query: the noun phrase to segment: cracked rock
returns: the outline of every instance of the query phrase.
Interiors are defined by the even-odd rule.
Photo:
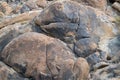
[[[6,65],[2,62],[0,60],[0,80],[29,80],[29,79],[21,77],[16,71]]]
[[[37,80],[74,80],[87,80],[89,72],[89,66],[87,62],[84,58],[80,58],[76,59],[74,55],[70,49],[68,48],[66,44],[59,40],[54,38],[49,37],[43,34],[32,32],[28,32],[30,33],[26,33],[12,40],[3,50],[1,54],[0,54],[3,61],[7,64],[13,68],[18,72],[22,74],[27,77],[32,77],[36,79]]]

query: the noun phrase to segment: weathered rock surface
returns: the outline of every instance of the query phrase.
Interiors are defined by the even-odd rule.
[[[86,39],[81,39],[75,43],[76,47],[75,45],[75,53],[79,56],[86,57],[97,51],[97,44],[94,42],[89,38],[84,38]]]
[[[120,40],[119,36],[120,32],[120,12],[119,10],[120,0],[0,0],[0,80],[13,80],[87,80],[89,74],[89,80],[120,80],[119,61],[120,63]],[[38,31],[40,33],[33,33]],[[26,33],[31,31],[32,33]],[[90,67],[90,73],[88,72]]]
[[[120,80],[120,64],[111,64],[111,65],[101,69],[99,69],[94,72],[93,71],[92,78],[91,80]]]
[[[26,78],[23,78],[15,71],[11,68],[6,65],[2,62],[0,62],[0,80],[30,80]]]
[[[21,73],[27,77],[32,77],[39,80],[76,80],[87,80],[89,71],[89,66],[85,59],[83,58],[78,58],[77,61],[70,49],[68,49],[66,44],[57,39],[52,38],[42,34],[32,32],[30,33],[26,33],[14,39],[6,46],[1,54],[0,54],[3,61],[10,66],[16,70],[16,71]]]
[[[36,27],[29,24],[27,23],[29,22],[25,22],[21,23],[17,23],[13,25],[9,25],[1,29],[0,30],[0,54],[1,52],[6,45],[13,39],[16,37],[17,37],[22,34],[28,32],[41,32],[39,28],[36,28]]]
[[[111,6],[120,12],[120,3],[116,2]]]
[[[80,2],[80,3],[92,6],[93,7],[103,10],[105,10],[107,6],[107,0],[72,0],[75,1]]]
[[[115,19],[107,15],[103,12],[89,6],[82,5],[72,1],[67,1],[63,0],[61,1],[57,1],[53,3],[49,7],[44,9],[40,14],[41,15],[37,16],[34,20],[36,22],[34,23],[40,26],[40,28],[45,32],[43,33],[56,38],[57,38],[63,41],[68,44],[68,45],[74,52],[77,56],[86,57],[87,60],[90,66],[91,70],[101,69],[105,67],[109,66],[109,60],[111,60],[111,58],[117,54],[118,54],[117,51],[119,51],[119,47],[116,44],[117,40],[113,40],[112,38],[114,38],[119,32],[119,30],[112,21]],[[117,59],[120,57],[116,58]],[[115,61],[117,61],[116,59]]]
[[[8,15],[12,12],[12,8],[6,3],[8,2],[1,2],[0,5],[0,11],[7,15]]]
[[[28,0],[22,7],[20,10],[21,12],[22,13],[33,10],[37,10],[43,8],[47,6],[47,1],[45,0]]]
[[[37,0],[36,3],[39,7],[46,7],[47,5],[47,0]]]
[[[21,14],[14,17],[13,18],[4,20],[0,22],[0,28],[2,28],[9,25],[16,23],[27,21],[29,21],[39,14],[40,11],[41,13],[41,10],[36,10],[38,11],[32,11]]]
[[[91,67],[91,70],[93,70],[95,65],[98,63],[98,64],[102,62],[106,62],[107,60],[107,54],[104,52],[96,52],[92,54],[87,57],[86,58],[86,59]],[[100,66],[103,66],[105,64],[100,64]]]
[[[64,1],[57,1],[55,2],[47,8],[42,11],[39,16],[34,19],[35,23],[40,26],[41,29],[47,34],[53,37],[59,38],[60,39],[69,44],[73,44],[74,51],[75,51],[78,56],[85,55],[82,57],[84,57],[95,52],[97,48],[99,48],[103,50],[103,51],[106,50],[101,48],[101,47],[103,44],[103,39],[106,39],[112,37],[116,34],[115,31],[114,32],[112,28],[115,27],[111,24],[110,17],[105,14],[102,12],[95,9],[91,7],[82,5],[72,1],[68,1],[62,0]],[[96,45],[99,44],[98,46]]]

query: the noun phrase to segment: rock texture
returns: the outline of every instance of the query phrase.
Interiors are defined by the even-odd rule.
[[[89,66],[85,59],[81,58],[79,58],[76,60],[73,53],[68,49],[64,43],[56,39],[48,37],[42,34],[31,32],[33,33],[26,33],[22,35],[17,38],[14,39],[6,46],[1,54],[1,57],[4,62],[15,69],[17,72],[21,73],[27,77],[32,77],[36,79],[45,80],[82,80],[87,80],[89,71]]]
[[[0,80],[120,80],[120,73],[119,69],[120,65],[120,8],[120,0],[0,0]]]
[[[8,15],[12,12],[12,8],[9,6],[7,2],[4,2],[0,3],[0,12],[1,10],[4,14]]]
[[[110,17],[100,11],[99,11],[94,8],[87,6],[81,5],[75,2],[71,1],[57,1],[55,2],[43,11],[42,10],[41,14],[34,19],[35,23],[40,26],[41,29],[47,34],[53,37],[54,37],[58,38],[71,45],[72,43],[74,51],[78,55],[76,56],[81,56],[86,57],[90,54],[94,53],[100,46],[100,49],[103,44],[103,39],[106,39],[112,37],[117,34],[113,31],[113,29],[111,28],[116,27],[111,24]],[[97,45],[98,44],[100,45]]]
[[[112,5],[114,7],[112,8],[118,9],[116,10],[120,11],[120,3],[116,2]]]
[[[6,65],[2,62],[0,62],[0,79],[3,80],[29,80],[29,79],[21,77],[20,74],[19,74],[11,68]]]
[[[107,6],[107,0],[72,0],[75,1],[80,2],[80,3],[88,5],[102,10],[105,10]]]

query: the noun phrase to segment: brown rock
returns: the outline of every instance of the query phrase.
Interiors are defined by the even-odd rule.
[[[0,18],[3,17],[4,17],[4,13],[2,12],[0,12]]]
[[[5,55],[2,56],[5,60],[6,63],[10,63],[8,64],[11,65],[13,67],[19,72],[25,73],[27,76],[31,76],[35,75],[34,76],[38,74],[37,72],[41,73],[42,75],[42,73],[45,74],[47,70],[45,69],[47,69],[46,60],[45,45],[47,44],[44,42],[43,44],[43,41],[47,41],[46,40],[46,36],[41,34],[40,35],[36,33],[29,33],[25,35],[22,35],[19,37],[15,39],[7,45],[5,50],[3,52]],[[10,57],[7,59],[4,58],[8,56],[6,55],[11,55],[11,59]],[[9,48],[10,49],[6,49],[10,46],[12,47],[10,48],[14,47],[14,50]],[[9,53],[6,53],[6,51],[9,51]],[[35,71],[36,69],[37,71],[36,73]],[[47,38],[48,40],[50,39],[48,38]],[[11,52],[12,50],[12,54]],[[32,34],[34,35],[31,35]],[[18,60],[15,60],[16,59]]]
[[[39,14],[40,11],[41,13],[41,10],[36,10],[38,11],[32,11],[24,13],[21,14],[14,17],[10,19],[6,19],[1,22],[0,23],[0,28],[2,28],[9,25],[16,23],[25,21],[29,21]]]
[[[75,75],[76,73],[76,79],[74,80],[87,80],[88,78],[89,70],[89,66],[85,59],[83,58],[78,58],[75,64],[73,69],[74,73]],[[79,75],[80,74],[82,75]]]
[[[47,1],[45,0],[29,0],[23,5],[22,10],[26,11],[24,10],[28,11],[26,10],[33,10],[41,8],[39,7],[44,8],[46,5],[47,7]]]
[[[113,30],[114,25],[111,24],[110,16],[107,16],[104,12],[89,6],[84,5],[77,3],[78,2],[67,0],[69,1],[64,0],[60,1],[60,0],[54,2],[41,12],[34,20],[35,24],[39,25],[40,27],[45,33],[46,34],[53,37],[58,38],[63,41],[67,43],[69,45],[70,43],[70,47],[74,50],[73,51],[77,53],[77,56],[83,56],[85,57],[95,52],[96,48],[98,48],[97,44],[99,44],[99,48],[104,51],[108,51],[108,45],[107,47],[108,42],[107,42],[109,38],[114,36],[117,33],[114,31],[118,29]],[[83,53],[82,54],[82,55],[79,54]],[[107,45],[104,45],[105,44]]]
[[[2,62],[0,62],[0,80],[28,80],[30,79],[20,77],[18,73],[14,70],[6,65]]]
[[[37,0],[29,0],[24,4],[26,5],[32,10],[33,9],[37,9],[38,7],[35,1]]]
[[[119,11],[120,13],[120,3],[116,2],[114,3],[113,3],[112,7]]]
[[[8,2],[4,2],[0,3],[0,5],[1,9],[2,7],[2,12],[6,14],[7,15],[8,15],[13,11],[11,7],[6,3]]]
[[[107,6],[107,0],[74,0],[72,1],[76,1],[80,3],[86,4],[99,9],[105,10]]]
[[[47,1],[45,0],[37,0],[36,3],[39,7],[45,7],[47,5]]]
[[[1,57],[3,61],[15,69],[16,71],[21,73],[27,77],[29,77],[31,76],[39,80],[51,80],[52,78],[56,80],[76,80],[76,78],[79,80],[87,80],[87,78],[89,70],[88,65],[85,59],[81,59],[80,57],[76,63],[74,55],[71,51],[72,50],[68,49],[66,44],[57,39],[52,38],[44,35],[42,34],[32,32],[30,33],[26,33],[14,39],[6,46],[1,54]],[[77,73],[76,69],[80,70],[79,71],[79,73]],[[78,77],[78,75],[80,76],[82,77]],[[81,64],[83,65],[78,65]],[[75,67],[75,71],[74,69]],[[74,74],[75,73],[77,74]]]
[[[39,29],[36,27],[30,24],[27,24],[30,22],[26,22],[22,23],[17,23],[10,25],[7,26],[1,29],[0,30],[0,54],[1,52],[6,45],[13,39],[16,37],[17,37],[22,34],[28,32],[41,32],[40,29]]]

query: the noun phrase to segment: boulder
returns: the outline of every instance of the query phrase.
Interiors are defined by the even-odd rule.
[[[0,60],[0,80],[29,80],[29,79],[21,77],[20,74],[19,74],[14,70],[6,65],[2,62]]]
[[[43,8],[47,6],[47,0],[36,0],[36,4],[40,7],[44,7]]]
[[[72,1],[77,1],[77,2],[91,6],[102,10],[105,10],[107,6],[107,0],[74,0]]]
[[[9,4],[6,3],[8,2],[1,2],[0,5],[0,11],[7,15],[11,15],[9,14],[12,13],[13,10],[12,9]]]
[[[95,70],[95,68],[101,68],[99,67],[103,68],[100,66],[102,66],[106,65],[106,61],[109,60],[108,57],[107,53],[103,52],[99,52],[101,51],[97,52],[96,52],[92,54],[87,57],[86,56],[86,61],[87,59],[89,66],[90,64],[90,69],[93,70]],[[104,63],[105,63],[105,64],[104,65]]]
[[[0,11],[0,18],[3,18],[4,17],[4,13]]]
[[[30,33],[26,33],[14,39],[5,47],[0,55],[1,55],[1,59],[7,64],[13,68],[18,72],[22,74],[27,77],[32,77],[36,79],[37,80],[53,80],[51,79],[58,80],[87,80],[89,72],[89,66],[87,62],[84,58],[80,58],[76,59],[74,55],[70,49],[68,48],[66,44],[61,41],[60,40],[49,37],[43,34],[32,32],[28,32]]]
[[[120,3],[118,2],[114,2],[116,3],[113,3],[112,7],[119,11],[120,13]]]
[[[2,28],[6,26],[11,25],[15,23],[21,23],[25,21],[29,21],[39,14],[40,11],[41,13],[41,10],[35,10],[37,11],[32,11],[20,14],[9,19],[3,19],[0,23],[0,28]]]
[[[87,79],[89,75],[88,76],[89,70],[88,72],[89,68],[88,63],[85,62],[87,61],[83,58],[78,58],[73,69],[74,73],[75,75],[76,73],[76,76],[74,80],[87,80]],[[81,75],[79,75],[80,73]],[[82,67],[82,68],[81,69],[81,67]],[[83,74],[81,74],[81,73],[82,73]],[[86,76],[86,74],[87,74],[87,75]]]
[[[101,69],[98,69],[91,74],[91,79],[89,80],[119,80],[120,78],[120,64],[116,64],[112,65],[114,64],[109,64],[109,66],[107,66]]]
[[[28,0],[22,7],[20,11],[23,13],[29,11],[33,10],[37,10],[43,8],[47,6],[47,1],[45,0]]]
[[[76,55],[84,57],[86,57],[90,55],[92,54],[90,53],[93,53],[97,51],[97,45],[94,41],[89,38],[84,38],[86,39],[81,39],[75,43],[76,47],[75,45],[75,51]]]
[[[32,26],[32,24],[28,24],[28,22],[25,23],[25,21],[23,25],[23,23],[16,23],[12,25],[9,25],[1,29],[0,30],[0,53],[1,53],[4,47],[13,39],[24,33],[29,32],[41,32],[40,29],[35,26]],[[12,19],[11,18],[11,20],[12,20]],[[10,21],[10,23],[11,23],[11,22]]]
[[[35,24],[40,26],[40,27],[44,32],[46,34],[53,37],[58,38],[63,41],[67,43],[70,48],[78,55],[76,56],[81,56],[81,52],[82,53],[82,57],[86,57],[86,56],[95,52],[95,51],[98,47],[102,50],[108,52],[109,50],[107,49],[108,46],[106,45],[103,45],[103,41],[105,44],[109,44],[103,40],[109,40],[109,38],[114,36],[116,33],[114,29],[113,31],[113,27],[114,27],[111,23],[111,17],[106,15],[105,13],[89,6],[86,6],[78,3],[74,1],[66,0],[68,1],[64,0],[60,1],[59,0],[52,3],[52,4],[47,7],[35,18],[34,19]],[[83,48],[84,46],[84,50]],[[117,29],[116,30],[117,32]]]

